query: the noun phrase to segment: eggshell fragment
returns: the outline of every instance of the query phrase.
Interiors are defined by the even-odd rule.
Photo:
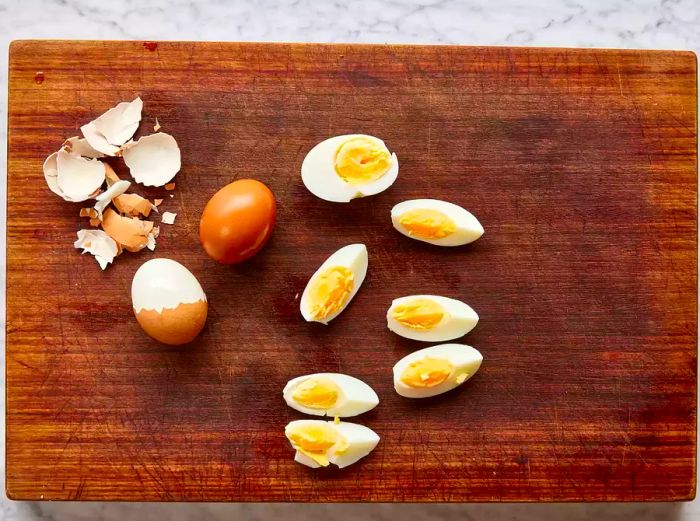
[[[121,180],[113,169],[109,164],[105,163],[104,162],[105,168],[105,174],[107,185],[110,186],[115,183]]]
[[[125,217],[118,215],[113,209],[109,208],[103,214],[102,226],[106,233],[127,250],[133,252],[139,251],[148,245],[149,240],[148,236],[153,230],[153,223],[149,221],[143,221],[134,217]]]
[[[102,213],[114,198],[120,196],[128,189],[131,183],[129,181],[121,180],[110,186],[107,190],[96,197],[97,203],[93,206],[98,218],[102,219]]]
[[[43,171],[46,182],[52,192],[66,200],[71,201],[65,197],[65,196],[58,186],[57,180],[58,172],[57,157],[58,153],[55,152],[47,157],[43,165]]]
[[[108,234],[101,230],[80,229],[77,233],[78,238],[74,243],[74,248],[82,248],[84,253],[89,253],[93,255],[103,271],[108,264],[112,262],[114,258],[119,253],[117,244]]]
[[[114,206],[123,214],[136,217],[136,216],[141,215],[148,217],[151,211],[157,208],[146,199],[137,194],[129,194],[117,195],[112,201]]]
[[[120,103],[89,123],[80,128],[83,134],[91,146],[98,151],[111,156],[118,155],[119,148],[133,136],[140,124],[143,101],[138,97],[131,102],[124,102]]]
[[[162,222],[166,224],[174,224],[175,220],[177,214],[172,212],[164,212],[162,216],[161,222]]]
[[[106,156],[104,154],[94,149],[85,138],[80,138],[76,136],[68,139],[64,142],[63,147],[72,154],[90,158],[102,158]]]
[[[175,189],[176,185],[174,182],[173,183],[169,183],[164,186],[165,189],[169,191],[171,191]],[[172,193],[169,197],[173,197]]]
[[[135,181],[146,186],[162,186],[169,182],[179,171],[181,167],[181,157],[180,150],[174,138],[166,133],[157,133],[142,138],[123,147],[122,152],[125,163],[129,168],[131,174]]]
[[[74,155],[63,149],[56,154],[56,167],[57,171],[56,186],[65,200],[76,202],[84,201],[92,196],[101,186],[105,180],[106,171],[103,163],[95,159],[89,159]],[[46,171],[45,166],[45,176],[51,188]],[[53,165],[49,164],[49,169]]]

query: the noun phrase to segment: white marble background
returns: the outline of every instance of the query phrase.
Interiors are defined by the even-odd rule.
[[[5,227],[6,113],[7,46],[10,40],[24,38],[229,40],[394,43],[442,43],[496,45],[582,46],[681,49],[700,49],[700,0],[409,0],[331,0],[206,0],[0,0],[0,169],[1,223]],[[674,504],[458,505],[254,505],[196,504],[16,503],[2,497],[0,504],[0,521],[73,521],[152,520],[203,521],[238,518],[249,519],[327,520],[335,517],[380,520],[399,518],[408,521],[423,519],[508,521],[545,519],[553,521],[673,520],[688,521],[700,519],[700,503]],[[3,232],[0,254],[3,288],[5,248]],[[4,288],[0,314],[4,321]],[[0,356],[4,367],[4,345]],[[4,440],[4,421],[0,433]]]

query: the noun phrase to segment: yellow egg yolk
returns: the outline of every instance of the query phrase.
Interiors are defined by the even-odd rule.
[[[327,378],[310,378],[299,384],[295,389],[292,395],[294,401],[306,407],[316,409],[327,409],[333,406],[337,401],[339,394],[338,386],[334,382]]]
[[[417,330],[428,330],[432,329],[440,323],[447,314],[442,307],[436,302],[429,299],[422,298],[415,299],[395,307],[392,313],[392,318],[402,325],[409,328]]]
[[[349,268],[339,266],[329,268],[315,277],[309,292],[309,297],[311,305],[311,317],[316,320],[322,320],[342,310],[349,298],[354,286],[354,274]]]
[[[403,383],[411,387],[418,388],[429,388],[434,387],[442,383],[448,379],[453,371],[453,367],[448,360],[427,357],[423,359],[413,362],[406,367],[402,373],[400,378]]]
[[[364,137],[350,139],[342,144],[336,152],[335,161],[335,168],[338,175],[346,182],[351,185],[360,185],[369,183],[377,180],[387,173],[391,165],[391,155],[381,142]]]
[[[295,448],[322,466],[328,466],[329,462],[327,452],[338,441],[336,433],[326,422],[322,423],[307,424],[287,431],[287,436]]]
[[[456,231],[456,225],[453,220],[443,213],[439,211],[431,209],[415,209],[406,212],[400,216],[399,223],[407,230],[410,235],[425,239],[441,239],[450,235]]]

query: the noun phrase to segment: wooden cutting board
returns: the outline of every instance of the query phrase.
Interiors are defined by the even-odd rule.
[[[14,499],[248,501],[452,501],[684,500],[694,497],[696,477],[697,260],[697,58],[690,52],[453,47],[208,43],[25,41],[13,43],[10,50],[7,311],[7,494]],[[42,160],[85,123],[117,103],[140,95],[146,104],[140,133],[150,133],[155,120],[180,143],[184,163],[171,199],[165,191],[163,210],[178,212],[176,224],[164,227],[155,253],[125,254],[104,272],[71,246],[78,228],[87,224],[78,215],[79,204],[66,203],[47,190],[42,175]],[[387,331],[384,315],[393,297],[422,292],[458,297],[475,308],[482,320],[463,341],[480,349],[486,358],[480,372],[460,390],[422,402],[403,399],[392,391],[391,367],[399,358],[421,346]],[[379,432],[382,442],[370,456],[350,468],[311,470],[297,464],[282,431],[289,420],[304,417],[284,405],[280,391],[290,377],[318,371],[337,371],[363,378],[379,392],[380,406],[355,420]],[[193,345],[179,350],[157,344],[142,333],[132,315],[129,284],[140,263],[162,255],[186,264],[200,280],[211,302],[207,329]],[[324,202],[310,195],[300,182],[300,165],[307,150],[329,136],[355,132],[379,135],[398,156],[402,169],[397,183],[383,194],[344,205]],[[267,248],[247,264],[226,267],[209,260],[198,245],[198,219],[206,201],[221,185],[241,177],[255,177],[271,186],[279,204],[279,223]],[[349,308],[328,327],[302,321],[297,296],[316,267],[339,246],[364,241],[370,252],[369,278]],[[388,212],[397,201],[425,197],[446,199],[469,208],[485,226],[486,236],[470,246],[443,250],[405,238],[392,230]]]

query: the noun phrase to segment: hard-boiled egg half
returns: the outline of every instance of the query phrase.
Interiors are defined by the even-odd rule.
[[[446,297],[431,295],[413,295],[395,299],[387,313],[388,328],[392,331],[403,337],[415,340],[434,342],[441,342],[455,339],[464,335],[473,329],[478,322],[479,318],[476,312],[464,302]]]
[[[368,265],[368,253],[364,244],[351,244],[340,249],[331,255],[318,269],[311,277],[302,295],[300,303],[300,311],[305,320],[318,322],[326,324],[343,311],[358,291],[365,278]]]
[[[422,398],[434,396],[449,391],[462,384],[476,373],[482,363],[483,357],[479,351],[467,345],[455,344],[443,344],[419,350],[406,356],[397,362],[393,368],[395,390],[399,395],[410,398]]]
[[[484,229],[478,220],[469,212],[460,206],[444,201],[432,199],[416,199],[402,202],[394,206],[391,211],[391,217],[394,228],[402,234],[417,240],[440,246],[457,246],[467,244],[476,240],[484,234]]]
[[[208,306],[206,296],[201,286],[195,277],[185,266],[171,259],[157,258],[148,261],[141,266],[134,275],[131,291],[133,308],[138,322],[145,332],[155,339],[166,344],[175,345],[185,344],[191,341],[200,333],[206,321]]]
[[[349,417],[358,415],[368,411],[375,407],[379,402],[378,396],[370,386],[361,380],[347,375],[335,373],[318,373],[298,377],[289,381],[283,391],[283,397],[289,406],[303,413],[320,416]]]
[[[376,446],[380,439],[376,433],[367,427],[355,423],[317,420],[297,420],[289,423],[285,429],[285,434],[292,446],[296,450],[295,461],[312,468],[325,467],[332,463],[340,468],[345,467],[368,455]]]
[[[357,134],[332,137],[321,142],[309,151],[302,164],[301,171],[302,180],[307,189],[319,198],[333,202],[348,202],[353,199],[377,194],[389,188],[397,178],[399,169],[398,160],[395,154],[390,153],[383,141],[373,136]]]

